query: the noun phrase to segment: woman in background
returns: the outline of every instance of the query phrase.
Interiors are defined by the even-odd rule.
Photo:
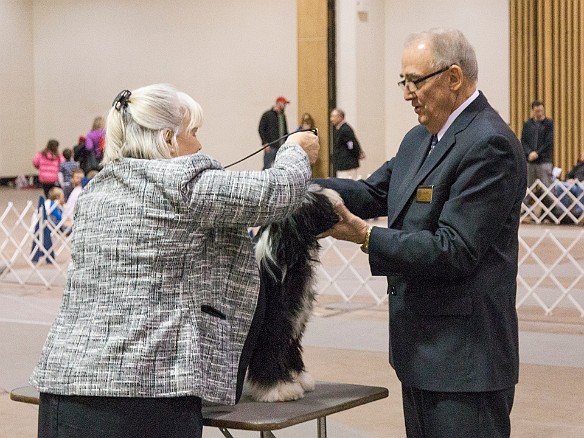
[[[92,170],[97,170],[98,172],[101,168],[100,161],[103,159],[105,143],[105,133],[104,129],[105,123],[103,117],[99,116],[94,119],[91,131],[87,134],[85,138],[86,164],[84,170],[86,174]]]
[[[297,130],[299,131],[302,130],[307,130],[315,128],[315,123],[313,117],[308,113],[304,113],[301,118],[300,120],[300,124]]]
[[[31,382],[40,392],[39,437],[79,436],[88,437],[202,437],[201,399],[224,404],[234,404],[240,396],[246,364],[245,347],[254,343],[248,338],[260,291],[258,271],[247,229],[281,219],[300,206],[311,177],[310,164],[317,160],[318,138],[311,132],[293,133],[279,151],[273,168],[263,171],[227,172],[213,158],[197,152],[202,148],[196,134],[202,123],[202,110],[195,100],[167,85],[153,85],[119,93],[107,118],[104,167],[78,196],[71,253],[72,257],[60,312],[50,331]]]

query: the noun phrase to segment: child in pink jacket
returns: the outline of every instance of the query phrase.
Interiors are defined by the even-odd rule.
[[[36,154],[33,160],[33,166],[39,170],[38,179],[43,188],[46,199],[48,196],[48,192],[50,188],[58,184],[59,178],[58,179],[59,166],[65,159],[58,151],[59,142],[54,139],[50,139],[47,144],[44,150]]]

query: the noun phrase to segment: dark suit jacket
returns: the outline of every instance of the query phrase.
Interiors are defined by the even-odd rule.
[[[279,131],[278,118],[278,113],[274,109],[270,109],[263,113],[260,120],[258,128],[258,132],[260,136],[263,145],[264,145],[273,141],[280,137]],[[272,148],[277,150],[279,146],[285,142],[285,139],[282,140],[276,144],[270,146]],[[287,122],[284,114],[284,130],[286,134],[288,133],[287,126]]]
[[[359,158],[361,151],[360,145],[355,135],[353,130],[347,123],[343,123],[338,129],[334,128],[333,131],[333,153],[335,170],[345,170],[354,169],[359,167]]]
[[[262,145],[265,145],[274,141],[280,137],[278,118],[278,113],[273,108],[263,113],[259,123],[258,132],[262,141]],[[264,163],[263,168],[264,170],[272,167],[279,148],[287,139],[283,138],[274,144],[270,144],[270,148],[264,152]],[[286,135],[288,134],[287,123],[285,115],[283,113],[283,127]]]
[[[526,190],[526,162],[521,145],[514,134],[481,94],[457,118],[425,161],[431,134],[420,124],[406,134],[395,158],[386,163],[365,181],[320,180],[323,185],[337,189],[352,212],[364,218],[388,214],[388,228],[373,227],[369,245],[369,262],[373,275],[386,275],[389,283],[390,333],[390,359],[402,384],[432,391],[489,391],[512,387],[518,380],[518,326],[515,306],[520,206]]]
[[[538,152],[538,158],[532,162],[536,164],[543,163],[549,163],[553,162],[553,144],[554,130],[553,121],[546,117],[540,124],[533,119],[529,119],[524,123],[521,136],[521,142],[523,146],[526,157],[533,151]]]

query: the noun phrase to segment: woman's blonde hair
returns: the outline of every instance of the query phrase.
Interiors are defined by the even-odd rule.
[[[177,91],[173,86],[166,84],[155,84],[136,89],[127,95],[121,101],[117,98],[108,114],[106,124],[106,141],[103,164],[126,158],[151,159],[167,159],[171,157],[167,142],[167,137],[170,133],[175,137],[171,140],[176,144],[176,134],[180,131],[185,113],[185,109],[178,96]]]
[[[181,103],[186,111],[185,116],[190,118],[187,128],[188,132],[189,131],[195,128],[201,128],[203,121],[203,113],[202,108],[199,103],[194,100],[191,96],[183,92],[179,92],[177,93]]]

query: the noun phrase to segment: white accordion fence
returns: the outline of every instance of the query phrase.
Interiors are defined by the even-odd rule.
[[[43,198],[40,198],[37,207],[30,200],[22,211],[18,211],[13,203],[9,203],[0,218],[0,282],[12,282],[20,284],[40,284],[48,287],[64,285],[68,263],[70,255],[69,246],[71,234],[63,222],[55,223],[50,217],[53,210],[58,207],[57,203],[47,209]]]
[[[559,309],[569,309],[584,317],[584,228],[572,226],[549,226],[521,225],[519,232],[519,263],[517,307],[538,306],[547,316]],[[38,206],[29,201],[21,212],[10,202],[0,217],[0,282],[5,284],[34,285],[48,287],[64,287],[70,255],[70,231],[61,223],[54,223],[43,202],[39,202]],[[317,270],[317,290],[323,299],[338,305],[378,306],[387,303],[387,286],[385,277],[371,277],[367,256],[361,252],[358,245],[329,238],[321,240],[320,264]],[[564,191],[557,192],[569,197],[570,203],[566,206],[559,196],[555,196],[554,186],[546,189],[537,183],[527,191],[526,203],[522,210],[522,218],[531,218],[533,222],[541,222],[546,219],[553,223],[565,222],[567,217],[575,223],[582,223],[582,195],[569,195]],[[528,205],[529,199],[533,199],[533,205]]]
[[[531,221],[538,223],[547,221],[551,223],[560,224],[580,224],[584,223],[584,182],[580,182],[570,183],[556,180],[548,187],[543,184],[538,178],[528,189],[522,208],[521,215],[522,221]]]

